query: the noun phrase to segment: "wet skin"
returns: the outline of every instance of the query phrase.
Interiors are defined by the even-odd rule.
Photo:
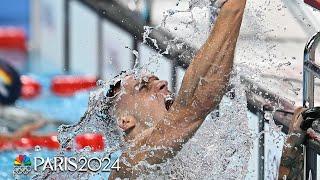
[[[172,158],[193,135],[202,123],[207,115],[218,105],[225,91],[233,65],[234,53],[244,11],[246,0],[230,0],[222,7],[214,27],[209,36],[207,41],[198,52],[186,72],[180,89],[176,99],[170,107],[166,109],[166,105],[165,97],[170,94],[166,81],[161,81],[155,76],[148,75],[141,79],[148,79],[146,84],[139,79],[135,79],[134,76],[127,76],[118,90],[126,92],[117,99],[115,104],[114,113],[119,125],[127,134],[125,139],[130,145],[127,151],[122,154],[121,158],[130,164],[121,163],[121,168],[119,172],[113,171],[109,179],[130,177],[133,178],[145,173],[143,169],[138,168],[134,170],[132,167],[136,165],[141,161],[145,161],[150,164],[158,164],[164,162],[167,158]],[[141,151],[141,147],[147,147],[151,150]],[[140,89],[141,83],[145,86]]]

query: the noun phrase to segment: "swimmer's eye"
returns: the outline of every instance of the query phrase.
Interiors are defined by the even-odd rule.
[[[143,81],[139,84],[138,91],[142,91],[141,90],[148,87],[148,82]]]
[[[151,76],[149,77],[145,77],[140,80],[140,82],[136,87],[137,90],[140,91],[145,88],[148,88],[148,86],[150,82],[155,80],[159,80],[159,78],[155,76]]]

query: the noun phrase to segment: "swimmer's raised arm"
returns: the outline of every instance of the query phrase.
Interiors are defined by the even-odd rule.
[[[227,85],[232,68],[235,48],[243,16],[246,0],[228,0],[223,6],[220,12],[214,27],[207,41],[195,56],[184,77],[182,85],[176,100],[167,114],[160,123],[158,123],[152,131],[152,135],[140,142],[136,140],[136,143],[142,143],[136,147],[145,144],[154,147],[160,146],[166,148],[156,151],[153,155],[145,153],[141,154],[141,159],[147,160],[150,164],[154,164],[162,162],[167,158],[173,157],[182,147],[195,132],[203,122],[207,114],[219,103]],[[205,79],[203,82],[201,79]]]
[[[173,157],[193,135],[203,122],[205,118],[219,103],[224,93],[229,80],[230,73],[232,69],[235,49],[236,44],[239,33],[244,11],[246,0],[228,0],[221,9],[213,29],[208,39],[201,49],[200,49],[187,70],[183,80],[182,85],[177,98],[162,123],[158,123],[154,129],[151,136],[143,143],[152,146],[161,146],[168,149],[158,151],[155,155],[142,156],[151,164],[163,162],[167,158]]]
[[[178,108],[176,109],[186,108],[191,110],[197,114],[197,118],[203,119],[210,111],[218,105],[225,91],[229,79],[230,73],[232,69],[235,49],[236,44],[239,33],[243,15],[246,2],[246,0],[229,0],[222,7],[213,29],[211,32],[207,41],[198,52],[186,72],[176,101],[175,102],[172,109]]]
[[[235,46],[238,37],[246,0],[228,0],[222,8],[212,31],[207,41],[199,51],[193,60],[185,74],[182,85],[175,103],[173,106],[186,107],[193,109],[201,119],[205,116],[219,103],[224,92],[229,79],[230,72],[232,70]]]

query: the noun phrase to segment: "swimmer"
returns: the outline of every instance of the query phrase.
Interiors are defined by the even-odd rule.
[[[314,121],[320,121],[320,108],[313,108],[309,109],[298,107],[294,112],[290,125],[287,139],[283,148],[283,150],[280,164],[279,173],[278,179],[303,179],[304,173],[304,164],[303,147],[302,145],[305,140],[307,136],[314,139],[319,141],[319,137],[318,133],[310,128]]]
[[[17,140],[18,140],[24,137],[28,137],[37,136],[32,133],[47,124],[47,121],[42,120],[29,124],[25,125],[20,129],[12,133],[1,133],[0,136],[0,142],[10,141]]]
[[[221,8],[215,24],[206,42],[197,53],[186,72],[180,89],[178,95],[174,101],[168,89],[168,81],[159,80],[156,76],[151,75],[147,75],[138,80],[132,75],[126,76],[123,80],[118,82],[111,86],[108,95],[110,97],[117,96],[117,92],[124,91],[119,98],[115,97],[117,100],[113,102],[113,116],[117,119],[119,126],[125,133],[125,141],[130,144],[128,150],[121,155],[120,171],[113,171],[109,179],[122,178],[135,178],[142,174],[148,174],[141,168],[131,168],[142,162],[146,162],[149,164],[158,164],[166,161],[166,159],[174,157],[181,149],[183,144],[187,142],[194,134],[204,121],[206,117],[211,111],[217,107],[226,91],[232,69],[236,44],[239,33],[245,7],[246,0],[218,0],[212,2],[220,8]],[[148,147],[154,150],[141,151],[141,147]]]

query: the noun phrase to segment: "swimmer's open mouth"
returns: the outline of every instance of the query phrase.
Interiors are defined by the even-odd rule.
[[[165,97],[164,101],[166,110],[168,111],[172,105],[174,101],[173,95],[167,95],[169,96]]]

